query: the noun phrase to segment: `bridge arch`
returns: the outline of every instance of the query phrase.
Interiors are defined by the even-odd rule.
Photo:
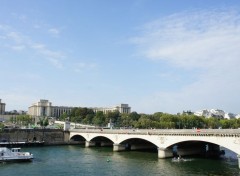
[[[79,134],[75,134],[74,136],[73,134],[69,140],[71,144],[85,144],[86,138],[83,138],[85,137]]]
[[[93,144],[95,145],[93,146],[113,146],[114,142],[110,139],[107,137],[103,135],[99,136],[96,136],[92,138],[87,142],[89,142]]]
[[[149,141],[147,142],[151,143],[157,147],[161,147],[159,145],[159,141],[158,136],[151,136],[151,138],[148,137],[150,136],[142,135],[122,135],[120,136],[119,136],[117,141],[115,142],[119,144],[120,144],[124,142],[125,141],[129,140],[130,139],[139,139],[145,141]]]
[[[210,144],[214,144],[220,146],[221,146],[228,149],[237,154],[240,154],[240,149],[239,144],[240,144],[238,139],[233,139],[233,143],[228,142],[227,143],[225,138],[220,138],[216,137],[206,138],[202,139],[201,137],[193,138],[195,137],[189,137],[185,136],[187,137],[183,140],[182,138],[171,140],[168,141],[164,146],[164,148],[168,148],[175,145],[186,143],[199,143],[199,148],[202,143],[203,145]],[[235,145],[232,144],[235,143]]]
[[[70,141],[86,141],[86,139],[81,135],[78,134],[71,136]]]
[[[120,142],[119,145],[123,145],[125,146],[125,150],[144,150],[148,149],[155,150],[153,149],[157,150],[158,146],[150,141],[149,140],[138,137],[131,137],[133,138],[129,138]]]

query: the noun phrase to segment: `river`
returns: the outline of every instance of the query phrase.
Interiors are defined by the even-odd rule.
[[[170,159],[157,159],[157,153],[151,152],[139,152],[135,151],[113,152],[111,148],[104,147],[92,148],[87,148],[79,146],[72,146],[51,146],[26,148],[22,148],[22,151],[29,151],[34,154],[35,159],[31,162],[13,163],[0,163],[0,175],[3,176],[78,176],[76,175],[83,176],[156,176],[154,175],[163,176],[196,176],[194,175],[203,176],[218,176],[216,175],[229,176],[240,175],[240,170],[238,167],[238,162],[231,153],[227,153],[227,159],[216,160],[212,159],[196,158],[187,158],[187,161],[181,162],[174,162]]]

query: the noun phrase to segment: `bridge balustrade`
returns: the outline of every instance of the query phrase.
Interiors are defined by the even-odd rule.
[[[69,131],[74,132],[92,133],[96,133],[115,134],[135,134],[146,135],[144,134],[153,135],[192,135],[213,136],[232,137],[234,136],[239,137],[240,135],[240,129],[200,129],[202,130],[196,129],[72,129]]]

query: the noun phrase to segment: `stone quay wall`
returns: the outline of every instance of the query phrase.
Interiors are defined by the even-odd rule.
[[[32,142],[36,141],[43,142],[44,140],[44,145],[59,145],[70,144],[69,139],[69,133],[68,131],[64,131],[60,129],[5,129],[2,131],[0,131],[0,142]]]

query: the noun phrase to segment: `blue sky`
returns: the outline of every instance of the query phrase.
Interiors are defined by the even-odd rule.
[[[54,105],[90,107],[104,107],[116,105],[122,103],[127,103],[132,107],[132,111],[143,113],[165,112],[174,113],[190,110],[195,111],[202,109],[220,108],[228,112],[239,113],[240,95],[240,49],[240,0],[170,0],[166,1],[156,0],[123,0],[119,1],[109,0],[50,0],[34,1],[24,0],[18,1],[0,0],[0,73],[1,77],[0,88],[0,98],[6,105],[6,110],[26,110],[31,104],[36,102],[40,99],[49,99]]]

